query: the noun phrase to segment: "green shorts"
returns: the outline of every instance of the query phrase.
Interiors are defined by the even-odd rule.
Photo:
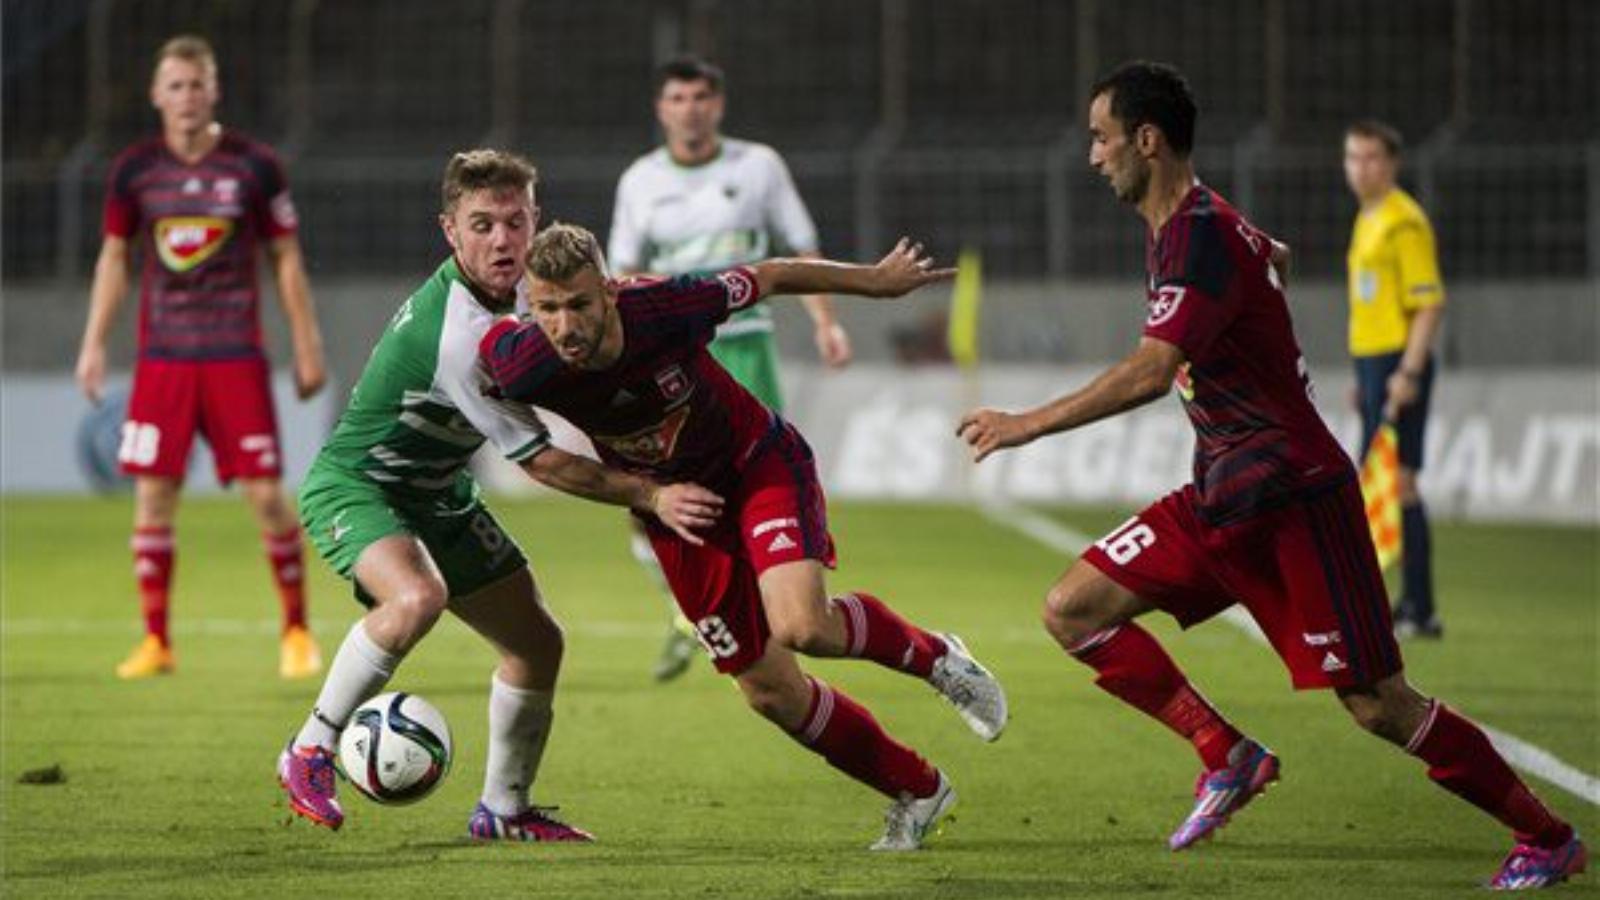
[[[733,377],[773,411],[782,413],[783,403],[778,373],[775,341],[771,332],[756,332],[714,339],[708,347],[712,355]]]
[[[301,489],[298,500],[300,521],[322,557],[342,576],[355,582],[355,598],[370,608],[374,601],[353,577],[353,566],[366,547],[382,538],[397,534],[412,535],[420,540],[443,575],[451,598],[464,597],[526,568],[527,558],[477,497],[445,494],[429,502],[398,498],[358,475],[341,474],[314,467]]]

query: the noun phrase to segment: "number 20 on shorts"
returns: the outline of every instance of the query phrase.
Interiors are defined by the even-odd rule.
[[[1134,516],[1096,542],[1095,546],[1099,548],[1117,565],[1125,565],[1138,556],[1142,551],[1155,543],[1157,534],[1147,525],[1140,522],[1138,516]]]

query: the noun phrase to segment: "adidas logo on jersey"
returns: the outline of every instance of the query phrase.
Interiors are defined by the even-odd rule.
[[[768,546],[767,552],[772,553],[795,549],[797,545],[786,533],[780,532]]]
[[[612,398],[609,405],[614,408],[622,406],[634,402],[637,397],[625,388],[621,388]]]
[[[1347,668],[1346,663],[1339,659],[1334,653],[1330,651],[1325,655],[1320,668],[1325,672],[1331,672],[1343,670]]]

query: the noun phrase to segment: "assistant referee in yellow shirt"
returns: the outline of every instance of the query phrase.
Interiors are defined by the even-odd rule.
[[[1350,311],[1349,344],[1355,365],[1358,404],[1363,422],[1362,453],[1384,420],[1396,425],[1400,464],[1399,491],[1402,508],[1402,595],[1394,613],[1398,637],[1439,637],[1443,634],[1434,606],[1429,525],[1415,480],[1424,460],[1424,433],[1434,373],[1432,350],[1442,320],[1445,298],[1438,267],[1433,230],[1423,209],[1396,183],[1403,142],[1397,129],[1370,119],[1348,127],[1344,139],[1344,166],[1347,182],[1360,204],[1347,255]]]

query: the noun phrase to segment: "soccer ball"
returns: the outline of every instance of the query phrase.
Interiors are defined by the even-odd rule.
[[[338,759],[345,778],[362,794],[379,803],[396,805],[416,802],[429,794],[443,779],[451,765],[453,744],[448,726],[438,708],[414,694],[391,692],[374,697],[355,710],[340,737]]]

